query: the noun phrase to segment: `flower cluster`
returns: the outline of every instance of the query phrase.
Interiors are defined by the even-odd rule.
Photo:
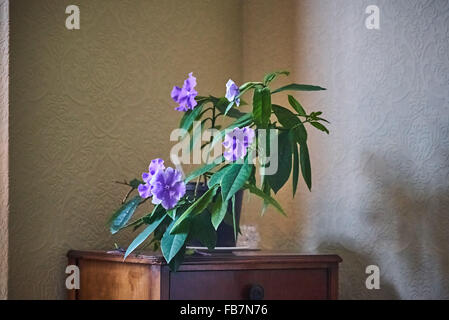
[[[168,210],[173,208],[184,195],[186,191],[185,183],[183,181],[181,172],[170,167],[165,168],[163,160],[158,158],[151,161],[149,168],[149,172],[145,172],[141,175],[144,182],[145,183],[138,186],[138,192],[142,198],[146,198],[153,197],[152,202],[154,204],[161,204],[164,208]]]
[[[224,158],[229,161],[235,161],[238,159],[242,159],[246,156],[248,147],[252,144],[255,136],[254,130],[249,127],[245,127],[243,128],[234,128],[231,132],[227,133],[225,137],[225,142],[224,140],[223,145],[227,150],[223,154]]]
[[[194,88],[197,84],[196,79],[191,71],[188,78],[184,82],[183,88],[177,87],[179,86],[174,86],[171,93],[171,96],[174,101],[180,105],[174,109],[176,110],[185,112],[189,110],[193,110],[197,103],[195,99],[198,93]]]

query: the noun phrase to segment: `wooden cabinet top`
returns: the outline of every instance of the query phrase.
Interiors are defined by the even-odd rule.
[[[184,265],[211,264],[227,264],[278,263],[321,264],[338,264],[343,260],[337,255],[322,255],[302,254],[287,252],[280,252],[257,250],[249,251],[235,251],[227,253],[220,253],[216,252],[204,254],[195,254],[191,256],[187,256],[183,264]],[[124,253],[121,251],[101,251],[91,250],[87,251],[71,250],[67,254],[69,258],[76,259],[81,259],[111,261],[155,265],[165,265],[166,261],[160,253],[148,252],[144,252],[138,255],[134,254],[129,255],[124,262]]]

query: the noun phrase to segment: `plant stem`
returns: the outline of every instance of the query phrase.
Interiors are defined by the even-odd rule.
[[[214,104],[213,107],[212,113],[213,113],[211,120],[211,128],[215,129],[215,124],[216,120],[218,117],[218,115],[216,115],[216,108]],[[204,179],[204,184],[207,185],[207,177],[204,173],[203,177]],[[211,150],[208,150],[207,156],[207,160],[206,163],[208,162]],[[213,136],[211,136],[210,139],[209,144],[211,144],[213,140]]]

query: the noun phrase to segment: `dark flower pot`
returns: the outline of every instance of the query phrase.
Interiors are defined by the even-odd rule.
[[[218,228],[217,231],[217,240],[216,247],[236,247],[236,240],[234,234],[234,228],[232,224],[232,219],[227,219],[225,218]],[[237,227],[237,230],[239,230],[239,223],[243,197],[243,190],[239,190],[235,195],[235,219]],[[186,194],[190,197],[194,197],[196,183],[191,183],[186,184]],[[196,194],[197,198],[204,194],[209,188],[204,183],[200,183],[197,188]],[[189,246],[202,246],[201,242],[193,240],[188,243]],[[230,199],[228,206],[227,215],[232,216],[232,202]],[[221,196],[220,189],[215,197]]]

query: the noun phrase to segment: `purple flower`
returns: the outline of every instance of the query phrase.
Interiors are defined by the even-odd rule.
[[[253,140],[254,140],[255,134],[254,130],[248,127],[242,128],[236,128],[231,132],[226,134],[225,139],[223,145],[227,150],[223,154],[224,158],[229,161],[235,161],[239,158],[242,159],[246,156],[248,147],[252,144]]]
[[[193,110],[197,103],[195,99],[198,93],[194,88],[197,84],[196,79],[192,74],[194,73],[190,72],[188,78],[184,82],[183,88],[177,87],[179,86],[174,86],[171,93],[171,96],[174,101],[180,105],[174,110],[183,111]]]
[[[238,97],[236,100],[236,97],[240,94],[239,87],[235,84],[233,80],[229,79],[226,85],[226,96],[225,94],[226,99],[230,102],[235,101],[236,105],[239,106],[240,104],[240,100]]]
[[[183,181],[181,172],[170,167],[165,170],[160,170],[155,174],[154,179],[152,179],[152,191],[153,198],[152,202],[155,204],[161,204],[167,210],[172,209],[184,195],[186,191],[186,187]]]
[[[145,184],[141,184],[138,186],[138,190],[139,194],[142,198],[146,198],[151,197],[152,193],[151,194],[152,187],[153,189],[152,181],[157,172],[165,169],[164,162],[164,160],[163,160],[159,158],[152,160],[149,166],[149,172],[146,172],[142,173],[142,178]]]

